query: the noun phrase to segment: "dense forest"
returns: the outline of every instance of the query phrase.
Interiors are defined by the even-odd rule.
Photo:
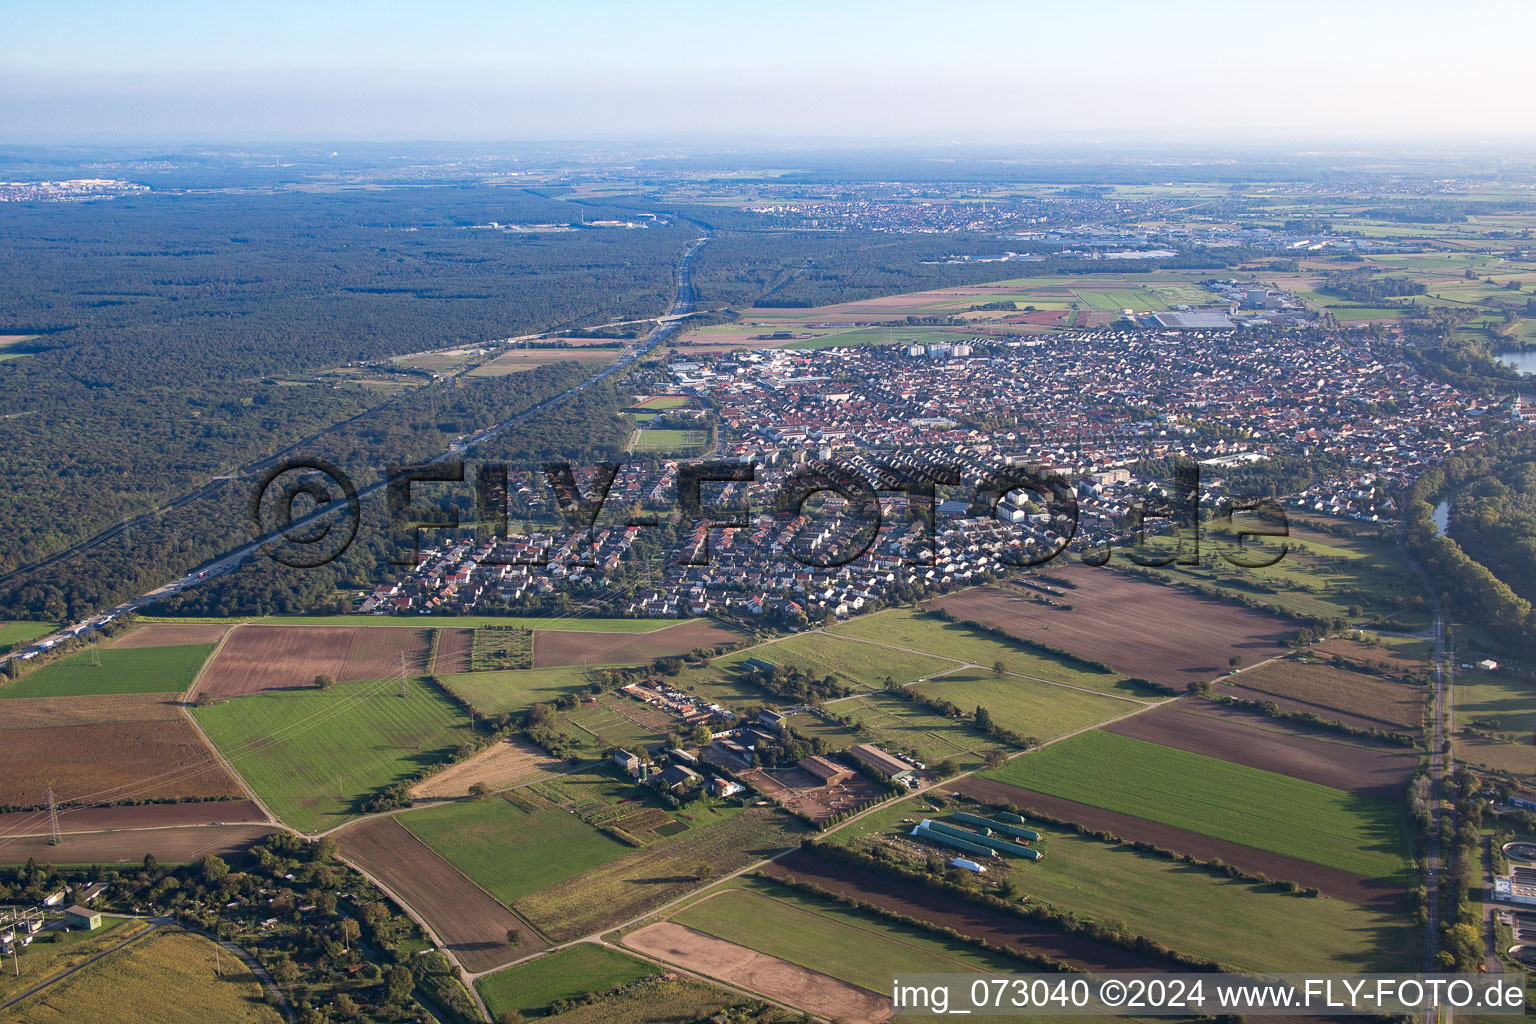
[[[41,334],[31,354],[0,362],[0,466],[9,484],[0,494],[0,573],[26,565],[245,464],[367,411],[366,423],[319,445],[333,459],[391,432],[414,434],[423,415],[410,402],[429,401],[446,413],[464,404],[462,422],[484,421],[468,393],[405,400],[344,380],[291,378],[348,362],[663,311],[673,296],[676,258],[698,232],[692,224],[672,222],[635,230],[581,229],[583,220],[629,217],[630,211],[560,202],[512,189],[427,188],[384,192],[168,195],[92,204],[10,204],[0,224],[0,334]],[[518,233],[470,226],[490,223],[576,225],[572,230]],[[532,378],[514,387],[555,386],[567,378],[560,373]],[[7,593],[12,609],[35,604],[34,596]]]

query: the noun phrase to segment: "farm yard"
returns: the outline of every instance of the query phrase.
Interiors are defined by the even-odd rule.
[[[126,694],[178,694],[186,690],[213,649],[212,645],[200,644],[168,647],[118,649],[111,647],[91,647],[71,653],[22,675],[20,679],[0,686],[0,699],[92,696]]]
[[[680,656],[698,648],[714,648],[740,642],[743,638],[740,632],[707,619],[692,619],[665,628],[643,633],[616,633],[553,631],[538,631],[533,638],[533,666],[540,668],[563,666],[632,664],[651,661],[660,658]]]
[[[361,866],[419,914],[469,971],[484,971],[545,948],[543,941],[524,922],[418,840],[393,817],[373,819],[337,833],[340,850],[347,859]],[[522,939],[515,948],[506,942],[509,930],[520,930]]]
[[[403,661],[405,671],[414,676],[424,671],[429,634],[421,628],[376,629],[312,626],[277,626],[249,624],[234,628],[198,680],[197,693],[215,699],[271,691],[313,687],[316,676],[328,676],[337,683],[380,679],[400,675]]]
[[[284,1017],[265,1001],[263,988],[255,976],[239,964],[218,975],[213,973],[214,944],[209,940],[176,928],[163,927],[60,981],[7,1011],[8,1019],[16,1024],[119,1024],[125,1007],[155,1007],[156,1024],[201,1024],[212,1019],[223,1024],[280,1024]],[[120,941],[130,926],[114,930],[110,941]]]
[[[1242,845],[1307,860],[1368,877],[1402,879],[1407,865],[1401,806],[1293,778],[1102,731],[1081,734],[983,774],[985,778],[1189,830]]]
[[[1221,690],[1248,700],[1273,700],[1282,707],[1311,713],[1357,727],[1418,733],[1425,711],[1425,703],[1431,691],[1425,686],[1412,685],[1370,673],[1297,659],[1283,659],[1241,673],[1222,685]]]
[[[170,694],[120,694],[99,697],[23,698],[7,702],[0,718],[0,806],[32,807],[46,804],[50,787],[62,803],[96,804],[117,802],[239,796],[243,792],[183,715]]]
[[[581,943],[517,964],[497,973],[477,979],[476,986],[494,1018],[509,1010],[517,1010],[526,1016],[538,1013],[557,1001],[577,998],[590,993],[602,993],[642,978],[660,975],[661,969],[611,948],[591,943]]]
[[[1084,566],[1061,566],[1049,574],[1073,585],[1061,588],[1061,598],[1072,610],[1034,602],[1023,594],[990,587],[975,588],[942,598],[935,604],[960,618],[974,621],[1137,677],[1181,689],[1191,682],[1208,681],[1228,672],[1234,656],[1251,665],[1286,653],[1294,628],[1272,615],[1194,594],[1184,589],[1137,579],[1114,571]]]
[[[409,778],[423,769],[443,762],[469,735],[470,721],[457,706],[419,680],[408,680],[403,698],[399,681],[390,679],[339,684],[329,689],[254,694],[196,708],[192,713],[215,745],[280,820],[305,832],[332,826],[361,812],[362,799],[381,788]]]
[[[1419,764],[1420,754],[1415,750],[1363,740],[1355,742],[1335,734],[1290,726],[1273,719],[1236,708],[1185,698],[1164,707],[1104,726],[1105,731],[1308,781],[1391,802],[1401,801],[1405,786]]]

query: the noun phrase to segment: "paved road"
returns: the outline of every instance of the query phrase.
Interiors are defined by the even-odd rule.
[[[680,330],[676,319],[694,311],[695,296],[690,269],[691,261],[712,237],[707,228],[702,235],[683,252],[676,270],[677,295],[664,320],[643,339],[623,351],[619,359],[586,380],[499,423],[456,442],[450,449],[427,461],[428,466],[452,460],[625,369]],[[31,652],[39,652],[43,643],[55,644],[71,636],[86,635],[120,615],[137,610],[234,570],[240,563],[283,535],[333,516],[347,504],[336,500],[294,521],[285,531],[276,531],[248,542],[172,581],[0,657],[0,665]],[[165,506],[170,509],[199,498],[224,481],[216,481]],[[382,480],[358,489],[359,500],[375,494],[387,485]],[[43,560],[49,563],[107,538],[103,536]],[[278,463],[281,453],[249,465],[264,470]],[[40,563],[13,572],[4,579],[19,579],[44,564]],[[103,533],[116,537],[127,524],[121,524]],[[161,515],[160,509],[149,516]]]

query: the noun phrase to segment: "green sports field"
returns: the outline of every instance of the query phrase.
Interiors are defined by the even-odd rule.
[[[328,690],[307,690],[249,695],[194,710],[193,715],[232,766],[282,821],[306,833],[321,830],[361,813],[364,799],[380,788],[409,778],[425,767],[445,761],[470,735],[469,719],[455,704],[420,681],[411,680],[402,699],[397,679],[339,684]]]
[[[476,980],[476,987],[495,1018],[511,1008],[529,1016],[557,1001],[577,998],[590,993],[601,993],[645,977],[662,974],[661,969],[610,948],[583,942]]]
[[[1403,877],[1407,864],[1401,809],[1395,805],[1264,771],[1113,734],[1093,730],[1017,759],[983,775],[1006,783],[1370,877]]]
[[[0,686],[0,698],[60,697],[138,693],[178,693],[186,690],[213,649],[213,645],[184,645],[175,647],[80,650],[24,675],[17,681]],[[100,664],[93,665],[93,654]]]
[[[400,815],[397,821],[487,891],[509,906],[519,899],[574,874],[620,858],[633,849],[583,821],[569,811],[554,806],[528,811],[500,797],[446,804]]]
[[[698,447],[706,443],[708,436],[707,431],[664,428],[652,428],[638,430],[631,448],[637,452],[665,452],[682,451]]]

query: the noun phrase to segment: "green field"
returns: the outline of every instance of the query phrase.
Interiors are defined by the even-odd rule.
[[[904,973],[1019,972],[1021,962],[999,954],[991,954],[961,943],[757,878],[705,898],[670,917],[677,923],[875,992],[889,992],[892,974]]]
[[[1408,969],[1402,956],[1416,937],[1392,914],[1335,899],[1284,894],[1124,846],[1083,837],[1074,832],[1032,821],[1029,826],[1040,832],[1046,857],[1037,863],[1005,858],[987,862],[991,880],[1013,880],[1031,899],[1107,923],[1124,923],[1127,931],[1161,941],[1175,949],[1241,969],[1259,971],[1387,971]],[[833,835],[832,842],[871,849],[910,832],[913,820],[923,817],[946,820],[951,808],[934,811],[923,798],[910,799],[882,808]],[[963,806],[974,813],[986,813],[973,806]]]
[[[223,755],[280,820],[307,833],[330,827],[361,812],[363,799],[380,788],[409,778],[425,767],[445,761],[470,735],[468,717],[444,696],[418,680],[409,680],[406,698],[401,697],[396,679],[340,684],[328,690],[309,690],[249,695],[193,710],[194,716]]]
[[[643,848],[630,850],[626,856],[565,879],[520,900],[515,909],[554,941],[566,941],[629,921],[700,886],[700,866],[707,866],[710,876],[725,875],[797,845],[809,832],[807,827],[777,809],[758,807],[701,806],[697,801],[675,815],[690,826],[687,831]]]
[[[626,703],[638,709],[639,705],[621,696],[610,696],[599,698],[594,704],[584,704],[559,716],[572,727],[561,731],[586,741],[591,747],[591,756],[598,757],[606,746],[631,747],[660,741],[664,736],[620,713]],[[677,728],[682,729],[682,723],[677,723]]]
[[[559,667],[553,668],[477,672],[443,675],[440,680],[450,689],[486,715],[523,711],[535,703],[550,702],[586,684],[586,670],[581,667]]]
[[[49,634],[58,628],[57,624],[27,621],[0,621],[0,653],[25,646]]]
[[[517,900],[572,875],[623,857],[631,848],[563,809],[549,806],[528,811],[501,797],[444,804],[400,815],[396,820],[492,895],[509,906]]]
[[[646,977],[662,974],[661,969],[610,948],[583,942],[476,980],[476,987],[495,1019],[509,1008],[530,1016],[559,1000],[573,999],[591,993],[601,993]]]
[[[683,451],[701,446],[708,441],[707,431],[697,430],[662,428],[648,428],[637,431],[632,447],[635,452],[666,452]]]
[[[184,645],[172,647],[122,649],[106,647],[76,651],[26,674],[16,681],[0,687],[0,698],[55,697],[139,693],[178,693],[186,690],[213,649],[213,645]],[[92,665],[93,656],[100,664]]]
[[[873,689],[881,687],[888,676],[899,683],[906,683],[956,667],[953,663],[931,657],[878,647],[819,632],[796,635],[747,650],[732,653],[713,662],[716,668],[731,669],[750,658],[801,671],[819,679],[829,675],[837,676],[844,684]]]
[[[1395,805],[1268,772],[1096,730],[1015,759],[984,775],[1002,782],[1371,877],[1403,877],[1406,868],[1402,810]]]
[[[996,677],[991,672],[972,669],[949,674],[919,685],[916,689],[925,695],[951,701],[969,714],[978,706],[985,707],[999,726],[1042,741],[1138,710],[1143,704],[1014,676]]]
[[[470,615],[420,616],[360,615],[311,616],[295,615],[275,615],[255,620],[267,624],[368,626],[398,627],[403,626],[419,626],[425,628],[475,628],[485,626],[519,627],[534,630],[641,633],[677,625],[678,619],[611,618],[579,616],[547,617]],[[248,620],[154,619],[148,621],[244,621]]]
[[[947,622],[910,609],[892,609],[850,619],[833,627],[831,633],[889,646],[886,651],[887,656],[900,657],[900,652],[888,648],[904,648],[989,669],[1001,660],[1007,671],[1034,678],[1064,683],[1108,693],[1137,694],[1120,675],[1077,666],[1064,659],[989,635],[958,622]]]

